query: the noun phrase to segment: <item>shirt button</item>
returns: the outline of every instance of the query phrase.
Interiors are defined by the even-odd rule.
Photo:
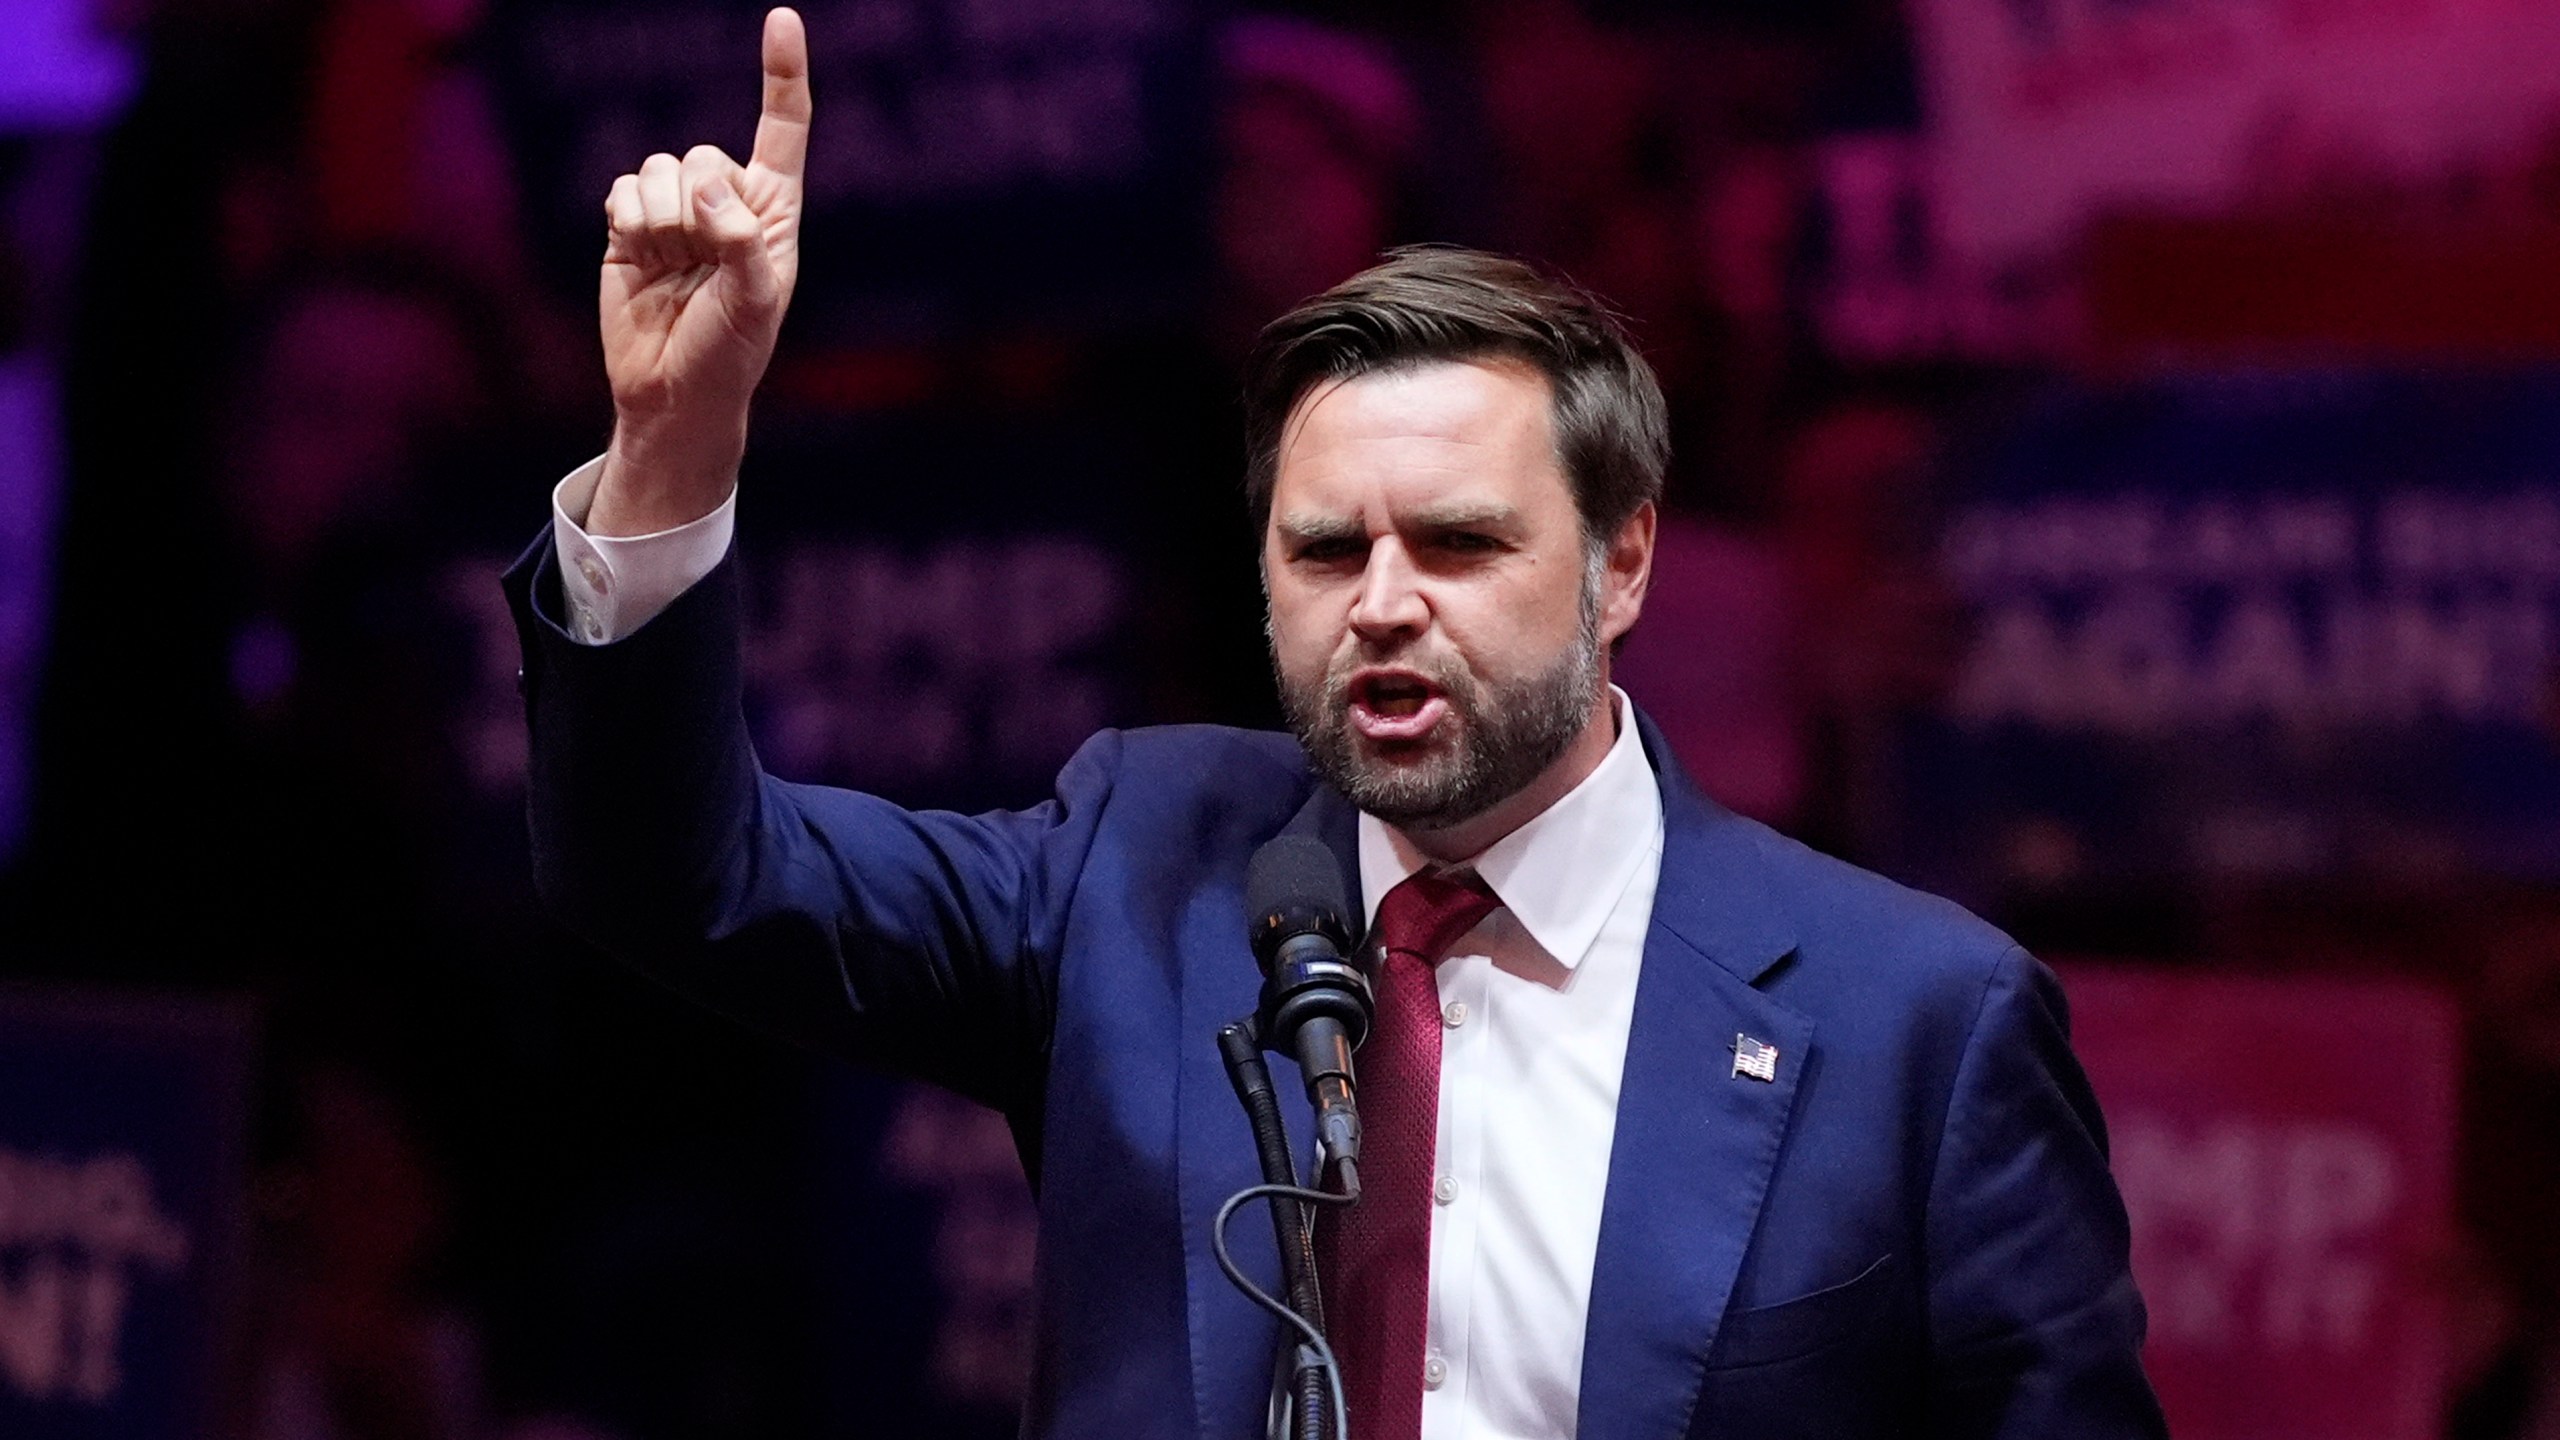
[[[577,558],[576,566],[581,576],[597,595],[604,595],[609,591],[610,574],[594,556],[582,555]]]
[[[1455,1201],[1459,1188],[1458,1183],[1453,1177],[1444,1175],[1436,1179],[1433,1189],[1434,1199],[1438,1204],[1447,1205]]]
[[[1423,1378],[1426,1389],[1436,1390],[1442,1387],[1448,1377],[1448,1368],[1444,1359],[1437,1354],[1427,1356],[1423,1370]]]
[[[586,638],[590,643],[597,644],[603,643],[605,635],[604,627],[596,617],[589,615],[583,620],[583,630]]]
[[[1469,1013],[1467,1005],[1462,1001],[1452,1001],[1445,1006],[1443,1012],[1444,1025],[1448,1028],[1454,1029],[1464,1025]]]

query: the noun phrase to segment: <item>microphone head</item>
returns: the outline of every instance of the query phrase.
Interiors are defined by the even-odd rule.
[[[1301,834],[1283,834],[1259,847],[1250,860],[1246,885],[1247,910],[1252,948],[1259,964],[1268,972],[1281,945],[1301,935],[1319,934],[1330,940],[1338,953],[1350,951],[1354,943],[1350,934],[1348,889],[1334,852],[1317,838]]]

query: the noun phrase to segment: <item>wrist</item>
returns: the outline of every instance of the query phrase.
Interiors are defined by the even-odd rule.
[[[745,443],[745,422],[707,434],[699,426],[680,433],[625,417],[618,417],[584,527],[592,535],[618,537],[658,533],[698,520],[723,504],[734,489]]]

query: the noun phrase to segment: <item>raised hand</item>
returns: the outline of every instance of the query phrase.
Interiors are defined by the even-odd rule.
[[[684,524],[717,508],[732,487],[744,448],[749,402],[768,364],[797,275],[805,161],[811,112],[806,33],[798,13],[779,7],[767,15],[762,36],[763,100],[751,158],[743,168],[715,146],[697,146],[682,157],[658,153],[615,181],[606,200],[609,239],[602,267],[599,304],[604,355],[616,411],[615,433],[585,528],[600,535],[640,534]]]

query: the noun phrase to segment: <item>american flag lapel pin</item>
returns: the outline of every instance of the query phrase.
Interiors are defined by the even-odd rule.
[[[1735,1056],[1733,1078],[1750,1078],[1774,1084],[1779,1053],[1776,1047],[1745,1034],[1737,1034],[1732,1049]]]

